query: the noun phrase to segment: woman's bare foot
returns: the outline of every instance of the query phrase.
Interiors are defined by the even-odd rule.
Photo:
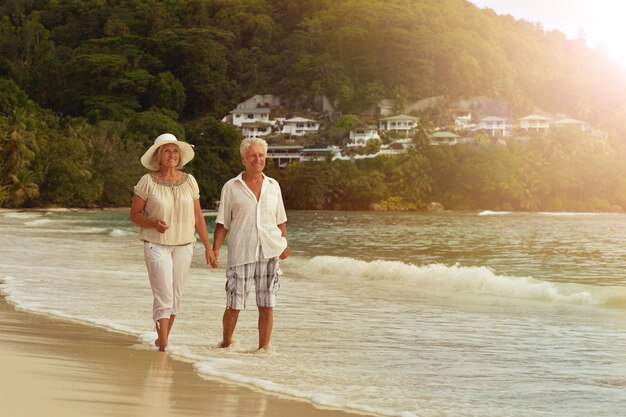
[[[164,351],[166,346],[165,346],[162,348],[161,349],[160,342],[159,338],[158,337],[154,342],[155,346],[159,348],[159,351]]]

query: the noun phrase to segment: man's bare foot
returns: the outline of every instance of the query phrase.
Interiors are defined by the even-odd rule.
[[[233,343],[227,343],[223,341],[219,344],[220,349],[221,348],[227,348]]]

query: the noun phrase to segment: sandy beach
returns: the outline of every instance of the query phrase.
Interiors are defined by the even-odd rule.
[[[0,403],[0,415],[10,417],[32,417],[45,415],[49,417],[122,416],[216,416],[259,417],[263,416],[346,417],[360,415],[337,410],[321,409],[307,402],[283,398],[234,384],[204,379],[196,374],[189,363],[173,359],[167,354],[148,350],[133,337],[74,322],[17,310],[0,297],[0,368],[2,372],[0,387],[3,399]]]

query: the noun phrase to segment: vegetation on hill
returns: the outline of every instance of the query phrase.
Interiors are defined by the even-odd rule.
[[[464,0],[155,0],[5,0],[0,3],[0,166],[0,204],[4,207],[129,205],[133,186],[142,172],[138,157],[157,134],[168,131],[196,145],[197,156],[189,168],[198,178],[205,208],[218,198],[221,184],[240,169],[237,150],[240,132],[218,121],[239,102],[257,93],[279,93],[292,109],[311,107],[314,96],[324,93],[345,114],[358,112],[385,98],[395,98],[397,105],[440,94],[452,99],[481,95],[504,100],[515,114],[530,113],[534,107],[569,114],[610,132],[608,141],[563,131],[525,143],[464,145],[451,148],[422,147],[393,161],[383,158],[368,161],[303,164],[279,173],[290,208],[331,208],[364,209],[375,203],[390,207],[421,206],[434,198],[450,208],[605,209],[613,205],[626,205],[625,173],[619,162],[626,136],[626,74],[604,54],[587,47],[584,39],[568,40],[560,32],[543,30],[541,26],[478,8]]]

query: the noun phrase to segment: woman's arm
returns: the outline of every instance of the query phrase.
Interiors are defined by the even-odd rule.
[[[170,227],[163,220],[154,218],[148,217],[143,213],[146,203],[142,198],[135,194],[131,204],[130,217],[131,222],[143,228],[152,228],[156,229],[159,233],[163,233]]]
[[[195,229],[199,236],[204,246],[205,250],[205,257],[207,265],[211,265],[213,268],[217,268],[217,260],[210,243],[205,219],[201,209],[199,199],[195,199],[194,204]]]

